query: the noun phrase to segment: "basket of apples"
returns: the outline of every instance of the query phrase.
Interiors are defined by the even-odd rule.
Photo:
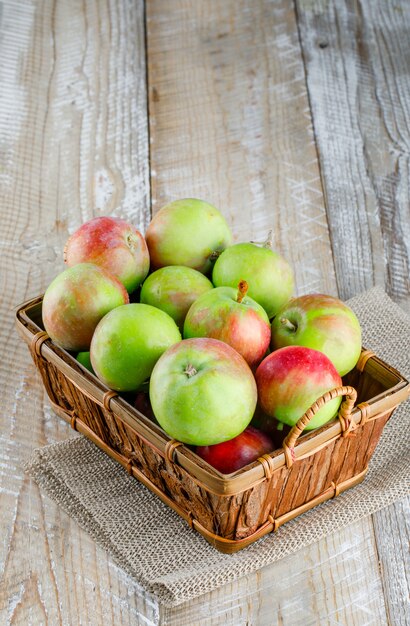
[[[45,294],[21,305],[16,312],[17,329],[28,344],[54,411],[125,467],[127,471],[154,492],[218,549],[229,553],[237,551],[314,506],[361,482],[384,426],[396,406],[409,395],[409,384],[399,373],[361,345],[361,328],[353,311],[337,298],[313,293],[293,298],[293,273],[288,263],[270,248],[272,244],[234,243],[227,223],[216,208],[201,200],[185,199],[169,203],[156,214],[143,237],[135,227],[115,217],[98,217],[81,226],[68,240],[63,254],[67,268],[52,281]]]

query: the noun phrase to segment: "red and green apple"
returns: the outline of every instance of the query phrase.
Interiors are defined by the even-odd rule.
[[[248,285],[245,281],[241,281],[237,289],[229,287],[218,287],[200,296],[192,305],[186,317],[184,327],[184,338],[203,337],[209,337],[223,341],[238,351],[252,368],[256,367],[265,355],[270,342],[270,325],[268,316],[262,307],[251,298],[247,296]]]
[[[243,432],[233,439],[217,444],[209,446],[200,446],[196,448],[196,453],[204,460],[216,469],[225,474],[229,474],[240,469],[258,459],[261,455],[272,452],[274,448],[273,443],[269,436],[253,427],[249,425]]]
[[[72,234],[66,243],[64,251],[65,263],[70,267],[82,262],[90,262],[100,266],[114,274],[123,284],[130,294],[139,286],[140,286],[149,272],[150,262],[148,250],[145,240],[139,231],[132,225],[121,219],[113,217],[97,217],[85,223]]]
[[[71,351],[88,351],[95,328],[102,318],[113,309],[129,302],[128,294],[122,283],[113,275],[101,267],[90,263],[81,263],[65,270],[54,279],[45,292],[42,305],[42,316],[45,329],[53,341],[59,346]]]
[[[342,385],[342,380],[331,361],[322,352],[301,346],[289,346],[275,351],[263,360],[256,371],[255,377],[257,384],[260,407],[265,414],[292,427],[321,395]],[[309,430],[320,427],[336,416],[342,398],[338,397],[325,404],[316,414],[305,428]]]

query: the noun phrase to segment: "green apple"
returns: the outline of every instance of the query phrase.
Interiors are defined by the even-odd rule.
[[[219,210],[210,204],[201,200],[189,198],[175,201],[165,206],[155,215],[146,232],[146,241],[148,246],[152,268],[156,269],[171,265],[181,265],[190,267],[206,274],[211,271],[214,261],[218,254],[232,243],[232,235],[227,223]]]
[[[84,352],[79,352],[76,357],[76,360],[88,370],[92,373],[94,374],[95,373],[92,366],[90,356],[90,352],[88,351],[82,351]]]
[[[119,391],[135,391],[150,375],[155,364],[161,355],[171,346],[181,340],[181,334],[173,319],[160,309],[144,304],[136,303],[118,307],[103,318],[95,330],[91,344],[90,353],[92,365],[98,377],[110,388]]]
[[[340,300],[334,297],[320,294],[310,294],[291,299],[278,313],[272,323],[272,340],[271,344],[273,350],[287,346],[296,345],[308,347],[323,352],[332,362],[341,376],[353,369],[359,359],[361,351],[361,330],[359,322],[353,311]]]
[[[140,297],[141,302],[158,308],[164,311],[174,319],[178,326],[182,329],[186,315],[190,307],[196,299],[206,292],[213,289],[213,284],[201,273],[191,268],[177,265],[164,267],[151,274],[145,281],[142,287]]]
[[[241,280],[247,281],[249,285],[248,295],[263,307],[271,319],[277,312],[290,298],[294,289],[294,281],[293,272],[286,260],[268,247],[258,245],[251,243],[240,243],[227,248],[218,258],[213,268],[212,281],[216,287],[225,286],[236,287]]]
[[[150,381],[150,398],[153,411],[159,423],[169,436],[185,443],[200,446],[208,446],[232,439],[241,433],[251,421],[257,403],[257,391],[254,377],[245,360],[230,346],[218,340],[205,338],[186,339],[173,346],[162,355],[153,369]]]

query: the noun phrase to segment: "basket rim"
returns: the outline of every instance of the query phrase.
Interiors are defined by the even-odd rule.
[[[266,476],[264,465],[256,461],[230,474],[223,474],[204,461],[190,449],[182,444],[176,448],[172,447],[172,461],[188,473],[191,478],[200,486],[215,494],[224,496],[235,495],[256,486],[264,480]],[[369,359],[367,350],[363,349],[366,353],[364,369],[376,368],[385,372],[395,384],[367,401],[365,412],[357,405],[353,410],[351,416],[356,426],[360,423],[365,415],[367,419],[374,419],[392,410],[410,395],[410,383],[394,368],[372,353]],[[111,390],[94,375],[85,368],[67,351],[55,345],[49,337],[40,346],[41,356],[54,365],[81,391],[105,408],[104,397]],[[173,440],[157,425],[141,413],[122,397],[116,396],[109,401],[109,410],[131,428],[163,457],[167,459],[167,448]],[[295,449],[295,460],[308,456],[342,435],[342,428],[339,420],[335,419],[324,426],[302,437],[297,443]],[[30,316],[29,311],[41,305],[43,296],[41,295],[23,302],[15,308],[15,319],[18,332],[28,344],[35,335],[43,330]],[[276,471],[287,465],[285,455],[282,447],[266,455],[270,458],[270,471]]]

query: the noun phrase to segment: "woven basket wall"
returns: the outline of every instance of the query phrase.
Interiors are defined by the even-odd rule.
[[[396,406],[409,395],[410,385],[399,373],[367,350],[363,351],[357,367],[343,379],[344,387],[334,394],[346,396],[337,419],[317,430],[302,436],[303,422],[287,436],[284,445],[245,468],[228,476],[218,473],[185,446],[170,439],[159,426],[140,413],[126,400],[108,389],[69,354],[54,345],[43,330],[41,322],[41,297],[19,306],[16,315],[17,327],[24,340],[28,343],[54,410],[116,460],[177,512],[219,550],[226,552],[237,551],[296,516],[363,480],[368,464],[386,423]],[[308,411],[304,418],[306,422],[311,416]]]

